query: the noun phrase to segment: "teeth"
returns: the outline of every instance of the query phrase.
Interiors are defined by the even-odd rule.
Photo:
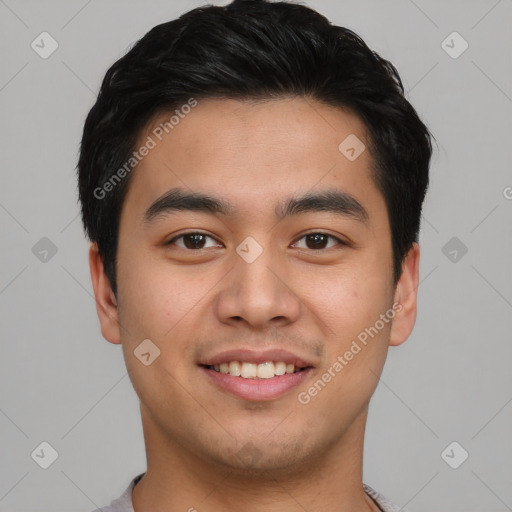
[[[239,362],[237,361],[233,361],[229,363],[229,374],[235,376],[240,376],[241,374],[241,366]]]
[[[275,373],[275,366],[273,362],[264,362],[266,363],[259,364],[257,367],[257,377],[261,379],[266,379],[274,377]]]
[[[256,364],[248,363],[242,363],[241,368],[241,377],[246,378],[253,378],[257,376],[257,366]]]
[[[283,362],[279,362],[275,364],[275,374],[278,375],[284,375],[286,372],[286,364]]]
[[[224,374],[228,374],[248,379],[250,378],[267,379],[283,375],[286,373],[290,374],[300,370],[296,370],[294,364],[287,364],[283,362],[275,362],[269,361],[259,364],[235,361],[231,361],[212,366],[214,370]]]

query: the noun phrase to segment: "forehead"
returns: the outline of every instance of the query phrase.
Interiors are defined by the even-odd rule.
[[[140,161],[134,171],[123,208],[141,218],[154,201],[169,190],[179,188],[225,199],[240,216],[247,215],[253,218],[255,213],[267,214],[276,212],[277,200],[312,193],[316,190],[338,189],[356,198],[373,215],[386,206],[372,179],[370,171],[373,161],[369,151],[365,126],[357,116],[348,111],[324,105],[311,99],[293,98],[257,102],[222,99],[198,100],[194,108],[163,113],[153,120],[139,138],[137,148],[151,140],[152,149]]]

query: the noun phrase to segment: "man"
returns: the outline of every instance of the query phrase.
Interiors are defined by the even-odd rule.
[[[104,512],[193,511],[297,511],[390,511],[398,508],[362,481],[363,442],[369,402],[383,368],[389,346],[401,345],[412,332],[416,316],[419,263],[418,235],[432,149],[431,135],[403,94],[403,86],[393,65],[373,53],[354,32],[330,24],[323,16],[304,6],[281,2],[237,0],[224,7],[206,6],[192,10],[174,21],[155,27],[107,72],[99,96],[85,123],[78,170],[82,220],[91,242],[90,268],[102,334],[111,343],[121,344],[129,375],[140,402],[148,466]]]

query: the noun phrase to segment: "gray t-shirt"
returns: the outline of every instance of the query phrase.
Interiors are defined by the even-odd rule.
[[[136,483],[146,474],[144,473],[138,475],[132,480],[127,488],[120,497],[112,501],[111,504],[102,508],[94,510],[93,512],[134,512],[132,500],[132,490]],[[407,510],[399,507],[391,502],[382,495],[367,485],[363,484],[364,489],[367,495],[371,497],[373,500],[383,512],[407,512]]]

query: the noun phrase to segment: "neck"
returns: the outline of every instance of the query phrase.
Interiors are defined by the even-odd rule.
[[[148,512],[154,510],[165,510],[169,512],[212,512],[220,510],[227,512],[238,512],[243,505],[244,512],[290,512],[302,509],[318,512],[379,511],[378,507],[364,492],[362,485],[362,463],[364,432],[368,409],[363,410],[339,441],[317,456],[294,466],[272,470],[242,471],[201,458],[191,450],[168,439],[141,407],[147,458],[147,471],[133,490],[132,499],[135,512]]]

